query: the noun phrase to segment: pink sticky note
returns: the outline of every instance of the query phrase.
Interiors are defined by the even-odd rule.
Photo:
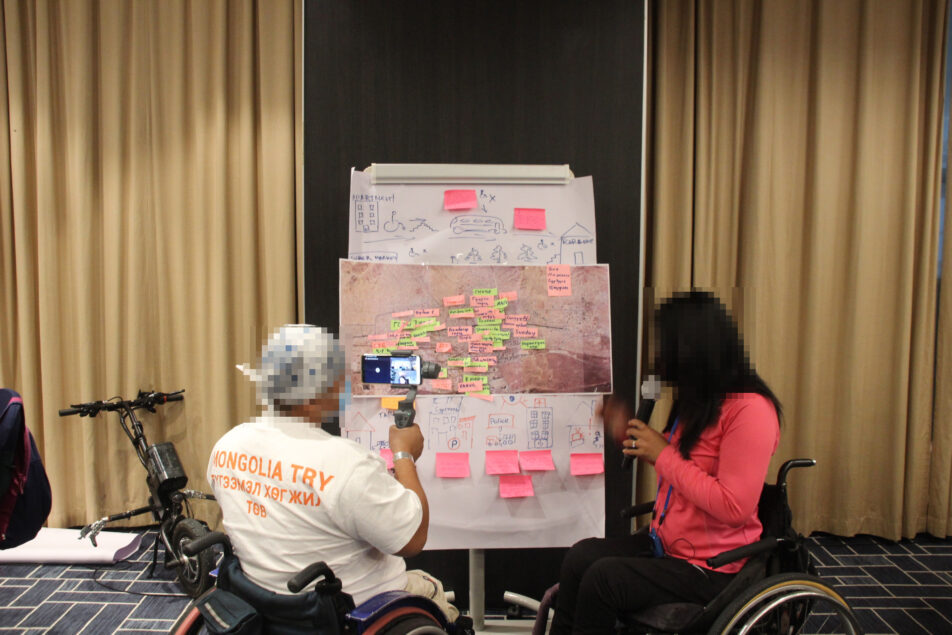
[[[480,392],[468,392],[466,396],[477,398],[488,402],[492,402],[493,398],[492,394],[488,394]]]
[[[534,492],[530,475],[514,474],[500,475],[499,492],[501,498],[510,498],[533,497]]]
[[[604,466],[603,455],[600,453],[572,453],[570,457],[570,468],[571,474],[576,476],[600,474],[604,472]]]
[[[519,453],[519,462],[523,470],[530,471],[553,471],[555,469],[550,450],[534,450],[532,451],[523,451]]]
[[[393,469],[394,465],[393,458],[393,453],[391,449],[387,448],[381,448],[379,451],[381,457],[385,459],[386,463],[387,469]]]
[[[451,344],[448,342],[436,342],[435,350],[438,352],[450,352],[452,348]]]
[[[473,209],[477,207],[477,199],[475,190],[444,190],[444,209],[452,211]]]
[[[506,299],[512,302],[517,300],[518,296],[518,292],[514,290],[515,291],[499,292],[499,299]]]
[[[413,310],[404,310],[406,311],[393,312],[391,315],[393,318],[408,317],[413,315]]]
[[[514,229],[539,230],[544,230],[546,227],[546,216],[545,209],[535,208],[514,208]]]
[[[457,306],[465,305],[465,296],[461,294],[462,295],[448,296],[443,297],[443,307]]]
[[[518,457],[519,453],[517,450],[486,450],[485,464],[486,474],[490,475],[519,474],[519,461]]]
[[[569,265],[559,264],[549,264],[547,267],[547,284],[549,296],[572,296],[571,283],[571,273]]]
[[[485,384],[481,381],[462,381],[458,383],[457,391],[462,392],[468,392],[482,390]]]
[[[430,387],[435,390],[443,390],[452,391],[452,380],[449,378],[443,378],[441,379],[434,379],[430,380]]]
[[[445,453],[441,452],[436,452],[436,476],[442,478],[465,478],[470,476],[469,457],[468,453],[464,452]]]

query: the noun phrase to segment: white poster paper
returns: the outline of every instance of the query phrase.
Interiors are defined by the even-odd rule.
[[[355,260],[415,264],[506,264],[519,265],[569,264],[573,265],[596,264],[595,222],[592,177],[578,177],[564,185],[510,185],[394,184],[372,185],[369,174],[354,169],[351,174],[349,258]],[[477,207],[462,211],[444,210],[444,192],[455,188],[475,189]],[[545,229],[516,229],[517,209],[544,210]]]

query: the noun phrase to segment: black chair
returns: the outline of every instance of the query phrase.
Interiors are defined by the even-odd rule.
[[[626,633],[698,633],[719,634],[732,633],[791,634],[798,633],[811,615],[824,621],[824,632],[862,634],[859,623],[845,599],[830,585],[818,577],[803,537],[794,530],[787,495],[787,475],[792,468],[815,466],[814,459],[792,459],[781,465],[775,484],[765,484],[760,497],[758,515],[764,527],[760,541],[717,555],[706,562],[713,569],[744,558],[749,559],[724,590],[705,605],[684,602],[659,605],[634,613],[620,616],[616,631]],[[550,606],[540,606],[533,634],[544,634]],[[634,506],[622,514],[628,518],[652,512],[654,501]],[[546,593],[553,600],[555,593]]]

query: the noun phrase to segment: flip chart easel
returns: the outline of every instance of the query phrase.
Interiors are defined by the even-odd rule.
[[[363,172],[352,173],[349,259],[375,263],[461,265],[573,265],[596,264],[593,196],[590,177],[575,179],[568,165],[546,166],[375,164]],[[490,534],[507,521],[507,516],[482,518],[487,528],[440,526],[441,495],[447,507],[462,500],[456,483],[434,483],[426,489],[431,502],[431,542],[439,548],[468,548],[454,543],[447,531],[477,548],[469,548],[470,610],[478,630],[484,621],[485,547],[566,546],[578,539],[604,532],[604,476],[578,478],[588,489],[572,494],[590,508],[575,516],[598,521],[578,530],[586,535],[573,536],[563,528],[579,521],[561,519],[564,544],[538,542],[537,528],[522,523],[493,542]],[[374,448],[381,435],[372,429],[373,413],[362,411],[357,425],[347,430],[348,437]],[[531,395],[534,401],[526,406],[536,414],[563,410],[545,402],[546,395]],[[565,435],[558,472],[568,475],[568,443],[576,440]],[[429,446],[419,466],[422,481],[432,468],[426,463],[433,448]],[[452,408],[441,401],[436,417],[445,417]],[[551,491],[538,497],[566,496],[566,492],[555,493]],[[588,397],[588,423],[592,418],[592,397]],[[550,400],[573,400],[572,396],[550,396]],[[477,460],[474,471],[482,475],[482,459]],[[564,199],[570,194],[580,197],[580,201]],[[555,471],[545,477],[550,485]],[[589,212],[577,218],[580,208]],[[342,294],[352,292],[341,284]],[[577,416],[575,408],[564,409]]]

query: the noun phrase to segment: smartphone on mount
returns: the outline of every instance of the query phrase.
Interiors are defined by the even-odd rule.
[[[421,364],[421,358],[416,355],[403,356],[364,354],[361,361],[361,374],[363,383],[416,386],[420,385],[422,379]]]

